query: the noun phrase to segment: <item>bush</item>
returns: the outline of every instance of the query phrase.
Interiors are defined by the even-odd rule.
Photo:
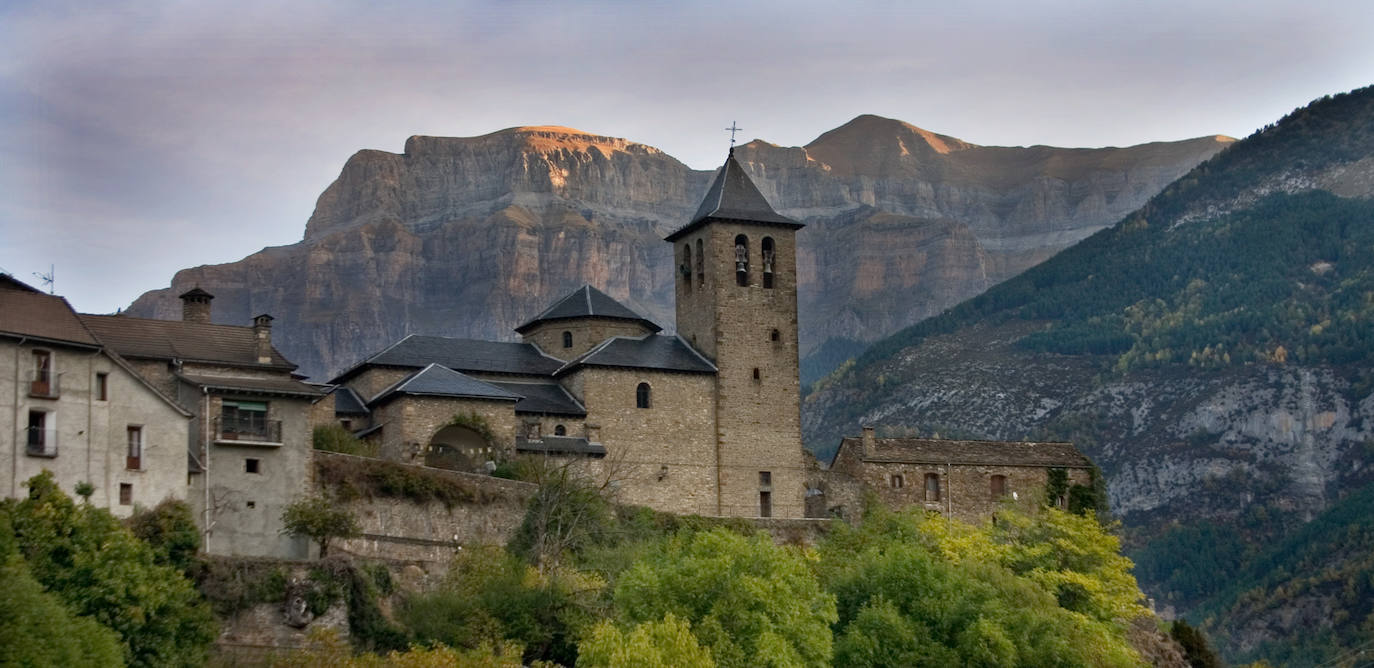
[[[283,525],[283,531],[295,535],[307,536],[318,544],[320,549],[319,558],[326,557],[330,542],[335,539],[355,538],[361,535],[361,528],[351,511],[340,507],[333,501],[317,494],[299,498],[288,505],[283,511],[281,518]]]
[[[366,457],[375,457],[379,454],[377,444],[359,439],[343,426],[335,424],[316,426],[313,431],[313,448],[319,450]]]
[[[201,542],[200,531],[195,522],[189,505],[182,501],[168,498],[152,509],[139,511],[127,520],[126,524],[133,534],[147,543],[154,549],[155,563],[173,567],[190,576],[197,566],[196,556]]]

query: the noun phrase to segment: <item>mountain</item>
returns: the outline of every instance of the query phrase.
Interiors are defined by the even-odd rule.
[[[1368,590],[1369,560],[1344,547],[1312,556],[1292,542],[1308,521],[1367,546],[1367,528],[1342,520],[1359,514],[1338,510],[1374,480],[1374,236],[1374,87],[1315,101],[1202,163],[1118,223],[975,298],[877,343],[818,384],[803,404],[804,438],[824,458],[845,435],[868,423],[890,433],[933,433],[980,438],[1072,438],[1106,473],[1112,509],[1124,520],[1143,586],[1166,612],[1186,613],[1212,632],[1232,659],[1254,659],[1255,653],[1300,644],[1318,634],[1332,641],[1325,650],[1284,658],[1305,665],[1333,657],[1335,649],[1374,639],[1368,599],[1342,592],[1338,583],[1355,582],[1356,592]]]
[[[312,377],[325,377],[409,333],[510,339],[511,328],[579,284],[590,283],[669,328],[672,323],[670,247],[660,239],[690,217],[711,178],[646,145],[560,127],[517,127],[472,138],[410,137],[402,154],[363,149],[349,159],[338,178],[321,194],[300,243],[263,250],[237,262],[178,271],[169,288],[145,293],[127,310],[134,316],[176,318],[181,308],[174,296],[197,285],[216,295],[214,321],[239,324],[264,311],[277,317],[274,343]],[[736,155],[778,210],[809,223],[799,236],[801,334],[804,353],[832,340],[846,352],[975,295],[1116,220],[1230,141],[1219,136],[1122,148],[1085,149],[981,147],[877,116],[862,116],[802,147],[783,148],[758,140],[736,148]],[[816,375],[831,367],[813,362]]]

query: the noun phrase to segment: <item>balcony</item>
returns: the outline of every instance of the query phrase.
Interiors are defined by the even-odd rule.
[[[58,453],[58,435],[55,429],[40,427],[27,427],[26,432],[26,454],[31,456],[55,458]]]
[[[48,370],[38,370],[33,372],[30,380],[29,393],[31,397],[55,399],[60,396],[60,382],[62,374],[54,373]]]
[[[215,439],[217,443],[252,445],[281,445],[281,421],[263,418],[242,416],[226,417],[215,418]]]

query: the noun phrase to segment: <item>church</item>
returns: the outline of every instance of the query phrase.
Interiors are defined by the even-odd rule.
[[[803,517],[810,458],[801,448],[795,235],[803,225],[774,211],[731,152],[692,219],[665,238],[676,247],[676,334],[664,334],[661,327],[591,286],[582,286],[519,327],[520,343],[411,335],[357,364],[331,380],[334,419],[375,444],[382,459],[476,472],[514,453],[580,458],[615,487],[620,501],[675,513],[746,517]]]

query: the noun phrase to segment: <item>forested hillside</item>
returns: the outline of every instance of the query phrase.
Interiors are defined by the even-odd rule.
[[[1354,643],[1374,640],[1374,622],[1339,587],[1370,579],[1370,564],[1334,547],[1317,572],[1295,570],[1276,549],[1293,541],[1362,533],[1337,506],[1370,482],[1374,463],[1374,397],[1374,87],[1317,100],[1206,161],[1122,221],[988,292],[876,344],[815,386],[803,410],[807,444],[824,459],[842,436],[870,423],[889,433],[938,433],[963,437],[1072,439],[1101,466],[1141,567],[1142,585],[1165,607],[1209,624],[1234,657],[1253,657],[1312,638],[1298,591],[1335,617],[1326,650],[1282,655],[1285,660],[1317,662]],[[1264,620],[1245,626],[1226,622],[1245,607]]]

